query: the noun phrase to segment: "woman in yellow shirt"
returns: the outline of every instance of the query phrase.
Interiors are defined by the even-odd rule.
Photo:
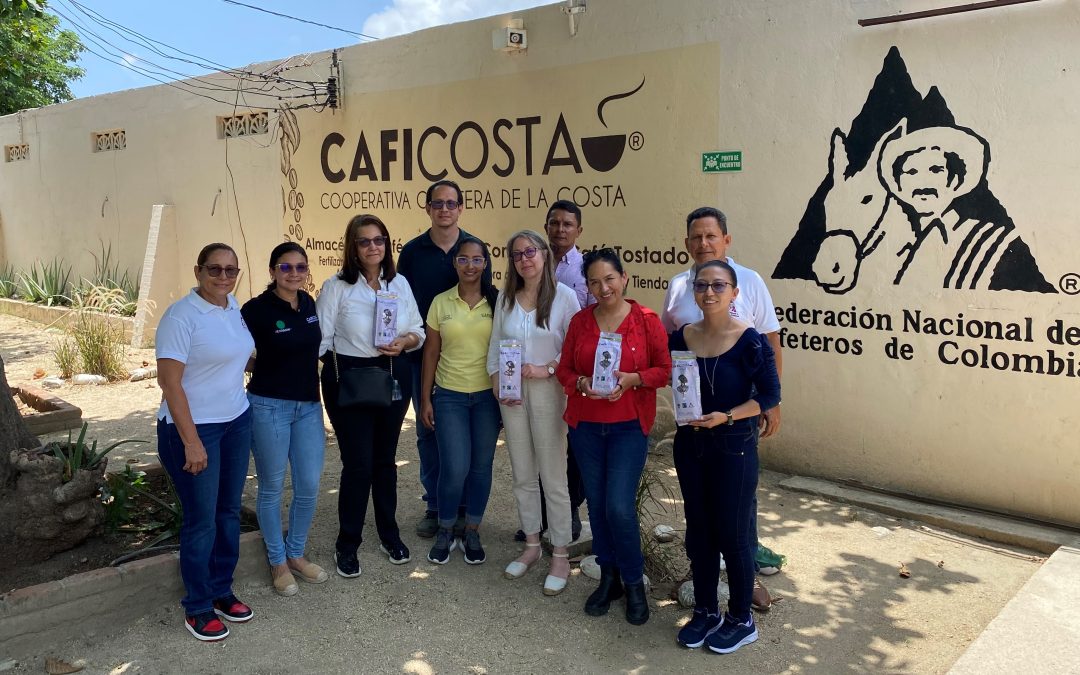
[[[457,285],[434,298],[427,315],[421,393],[421,423],[435,430],[439,449],[439,477],[437,491],[439,528],[427,560],[439,564],[448,563],[452,549],[462,546],[465,563],[476,565],[487,560],[478,532],[488,500],[492,481],[492,466],[499,429],[500,411],[486,367],[487,356],[497,292],[490,281],[484,281],[483,273],[490,265],[490,254],[485,244],[474,237],[464,236],[450,253],[459,278]],[[466,526],[463,541],[455,541],[452,529],[464,494]]]

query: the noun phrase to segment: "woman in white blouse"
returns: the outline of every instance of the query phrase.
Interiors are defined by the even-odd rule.
[[[525,230],[512,235],[507,247],[511,262],[496,306],[487,364],[495,390],[499,392],[500,344],[502,340],[517,340],[521,345],[521,399],[499,398],[514,479],[514,492],[523,531],[526,535],[526,550],[506,567],[505,576],[510,579],[520,578],[541,559],[540,536],[542,517],[538,476],[542,480],[547,500],[549,530],[553,549],[553,559],[543,587],[545,595],[557,595],[565,588],[569,570],[567,547],[571,540],[571,510],[566,471],[566,424],[563,419],[567,396],[554,374],[570,319],[579,309],[575,291],[555,280],[553,258],[548,243],[536,232]]]
[[[337,438],[343,468],[338,501],[339,531],[336,542],[336,563],[338,575],[351,579],[361,574],[357,551],[361,541],[370,491],[381,549],[395,565],[409,562],[410,551],[401,539],[396,517],[397,491],[396,446],[411,393],[410,361],[399,357],[422,346],[424,334],[422,321],[407,279],[395,272],[388,231],[381,219],[366,213],[350,219],[345,232],[342,270],[324,283],[316,304],[322,336],[321,344],[323,401]],[[390,407],[338,405],[337,371],[373,366],[389,370],[397,383]],[[377,291],[396,295],[396,337],[386,347],[375,347]]]

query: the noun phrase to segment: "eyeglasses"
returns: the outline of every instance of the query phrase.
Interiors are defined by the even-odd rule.
[[[295,264],[291,263],[279,263],[274,266],[283,273],[288,274],[294,272],[301,274],[307,274],[309,271],[309,265],[306,263],[299,263]]]
[[[428,206],[433,210],[440,210],[445,209],[453,211],[463,204],[455,200],[433,200],[428,202]]]
[[[704,294],[710,287],[714,293],[719,294],[723,293],[727,287],[735,288],[733,283],[718,280],[711,282],[701,281],[695,281],[693,284],[693,289],[696,294]]]
[[[237,277],[241,269],[237,267],[225,267],[218,265],[200,265],[198,266],[206,270],[209,276],[217,278],[224,272],[227,278],[233,279]]]
[[[486,259],[482,256],[466,257],[468,256],[457,256],[455,260],[456,265],[460,267],[465,267],[471,264],[472,265],[478,267],[483,267],[486,263]]]
[[[530,259],[534,258],[538,252],[538,247],[530,246],[521,251],[515,251],[511,252],[511,257],[514,262],[518,262],[522,260],[523,257]]]
[[[361,248],[367,248],[372,246],[383,247],[387,242],[387,238],[382,235],[371,238],[360,238],[356,241]]]

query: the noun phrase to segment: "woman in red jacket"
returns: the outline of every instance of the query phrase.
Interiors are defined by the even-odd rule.
[[[588,504],[595,553],[602,572],[600,585],[586,601],[585,612],[596,617],[608,613],[611,601],[626,594],[626,620],[637,626],[648,621],[649,610],[643,582],[643,563],[635,498],[647,455],[647,437],[656,415],[656,390],[670,383],[671,363],[666,334],[655,312],[623,297],[628,278],[615,251],[606,248],[584,254],[583,270],[590,293],[599,301],[574,315],[563,344],[557,375],[569,397],[564,418],[570,427],[570,443],[580,468]]]

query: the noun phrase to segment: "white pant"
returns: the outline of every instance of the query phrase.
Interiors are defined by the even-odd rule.
[[[543,482],[551,544],[556,547],[566,547],[571,541],[571,508],[567,477],[567,426],[562,418],[566,405],[566,395],[558,381],[553,377],[543,379],[522,378],[523,404],[518,406],[500,406],[505,428],[513,475],[513,488],[523,531],[527,534],[539,533],[542,526],[541,500],[538,477]]]

